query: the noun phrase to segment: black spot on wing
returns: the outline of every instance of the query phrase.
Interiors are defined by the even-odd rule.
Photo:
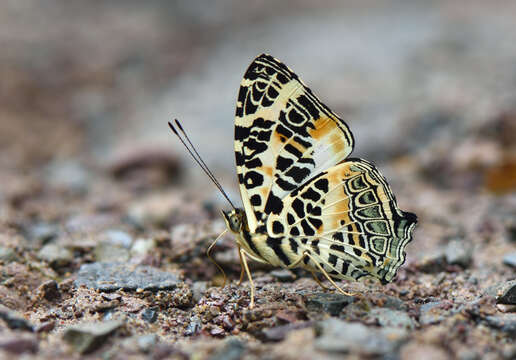
[[[301,221],[301,225],[303,229],[304,234],[310,236],[315,235],[315,231],[314,230],[308,223],[306,219],[304,219]]]
[[[279,214],[283,208],[283,203],[281,199],[273,194],[274,193],[270,192],[264,210],[266,214],[271,214],[271,213],[275,214]]]
[[[275,130],[278,134],[282,135],[286,138],[290,138],[293,134],[291,130],[290,130],[280,123],[279,123],[276,128]]]
[[[239,166],[240,166],[244,165],[245,161],[245,158],[242,153],[241,153],[237,151],[235,153],[236,165]]]
[[[250,189],[255,188],[262,185],[264,180],[263,175],[255,171],[248,171],[244,176],[244,183],[247,189]]]
[[[272,132],[272,130],[267,130],[269,131],[261,131],[257,132],[257,138],[258,140],[267,142],[270,141],[271,136]]]
[[[298,166],[292,166],[285,174],[285,175],[290,177],[297,183],[301,183],[304,179],[310,175],[310,170],[306,168],[296,167]]]
[[[245,166],[249,169],[258,168],[256,167],[261,167],[263,164],[259,157],[256,157],[254,158],[245,162]]]
[[[301,95],[296,98],[300,105],[301,105],[307,110],[312,118],[317,119],[320,117],[319,112],[312,101],[304,95]]]
[[[302,157],[302,155],[301,151],[300,151],[291,144],[287,144],[286,146],[285,144],[284,150],[290,153],[298,158],[298,159]]]
[[[255,152],[249,157],[253,157],[256,153],[260,153],[264,152],[267,148],[267,143],[257,141],[257,140],[251,137],[245,141],[244,146],[250,150],[252,150]]]
[[[328,262],[334,266],[336,266],[337,260],[338,259],[334,254],[330,254],[328,258]]]
[[[235,128],[235,140],[243,141],[244,140],[248,137],[250,132],[249,128],[241,126],[236,125]]]
[[[279,221],[274,221],[272,225],[273,231],[276,234],[283,234],[284,230],[284,228],[283,224]]]
[[[292,203],[292,207],[299,218],[304,218],[305,216],[304,207],[304,203],[299,199],[295,199]]]
[[[327,193],[329,190],[329,182],[327,179],[323,178],[318,180],[314,183],[315,188],[319,189],[320,190],[324,193]]]
[[[280,156],[277,157],[276,164],[276,169],[282,171],[284,171],[290,167],[294,162],[292,159],[286,158],[280,155]]]
[[[298,249],[299,245],[297,243],[294,239],[290,238],[289,241],[290,247],[293,253],[294,252],[296,254],[298,253]]]
[[[333,250],[340,252],[345,252],[344,246],[340,245],[332,244],[331,246],[330,244],[330,249]]]
[[[252,101],[250,97],[248,97],[245,101],[244,107],[246,116],[247,115],[251,115],[255,113],[257,109],[257,105],[255,105]]]
[[[317,229],[318,229],[322,226],[322,222],[321,220],[317,218],[309,217],[308,219],[311,224]]]
[[[314,201],[318,201],[320,198],[321,197],[319,193],[318,193],[314,190],[312,188],[308,188],[305,192],[301,194],[301,197],[305,199],[308,199]]]
[[[253,195],[250,198],[251,205],[256,206],[260,206],[262,202],[261,197],[257,194]]]
[[[289,182],[284,180],[284,179],[278,177],[275,181],[275,182],[282,190],[289,191],[296,189],[296,185],[294,184],[289,183]]]

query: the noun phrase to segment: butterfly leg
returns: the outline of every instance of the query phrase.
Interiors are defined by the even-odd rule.
[[[249,280],[250,285],[251,297],[249,308],[252,309],[254,308],[254,302],[255,288],[249,268],[247,262],[245,252],[244,250],[240,249],[239,252],[242,263]]]
[[[344,291],[338,286],[324,269],[308,251],[304,251],[304,256],[308,256],[321,272],[334,287],[342,294],[348,296],[354,296],[354,294],[348,293]]]
[[[226,229],[210,244],[206,252],[207,257],[211,260],[222,273],[223,275],[223,283],[221,287],[222,288],[224,288],[227,280],[227,277],[223,269],[211,256],[211,251],[214,246],[217,242],[228,230]]]
[[[311,273],[314,279],[320,287],[327,291],[330,290],[330,289],[321,282],[317,275],[314,271],[311,271]]]
[[[240,261],[241,269],[240,278],[238,284],[239,287],[242,283],[244,277],[245,271],[242,256],[241,249],[239,245],[238,247],[238,252]]]

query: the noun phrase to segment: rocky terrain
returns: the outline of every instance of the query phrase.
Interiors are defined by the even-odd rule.
[[[0,358],[51,359],[57,358],[246,359],[512,359],[516,357],[516,49],[516,7],[510,2],[497,4],[478,1],[394,2],[387,4],[296,1],[284,6],[271,0],[249,5],[232,0],[212,2],[72,2],[54,0],[45,5],[25,0],[0,4],[0,83]],[[229,282],[222,288],[223,276],[205,254],[209,245],[225,228],[219,211],[229,207],[183,150],[166,126],[171,116],[178,116],[234,201],[238,200],[232,149],[233,112],[240,77],[254,56],[265,50],[289,64],[329,106],[348,120],[358,142],[353,156],[372,160],[388,179],[402,209],[418,214],[419,224],[407,249],[407,260],[393,283],[383,286],[373,280],[339,283],[355,297],[322,290],[307,272],[250,264],[257,289],[255,309],[249,309],[249,282],[237,284],[241,268],[232,235],[225,235],[214,248],[213,257],[227,273]]]

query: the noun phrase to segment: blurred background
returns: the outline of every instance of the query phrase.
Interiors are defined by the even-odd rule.
[[[389,179],[404,209],[410,204],[423,209],[433,200],[420,200],[429,188],[496,194],[513,194],[516,187],[515,135],[516,131],[516,6],[515,2],[455,1],[272,1],[243,2],[234,0],[198,1],[45,1],[13,0],[0,3],[0,175],[2,198],[14,203],[28,194],[40,194],[50,187],[74,191],[108,202],[113,187],[128,182],[131,190],[144,191],[179,185],[202,198],[221,199],[167,127],[167,121],[178,117],[205,159],[234,198],[238,197],[233,156],[233,121],[236,96],[243,73],[255,56],[263,52],[270,53],[291,67],[325,103],[348,122],[357,140],[354,155],[377,163]],[[103,179],[116,180],[106,189],[97,184]]]
[[[370,341],[355,341],[369,355],[373,343],[387,358],[397,358],[378,336],[378,324],[402,324],[409,339],[399,359],[483,359],[489,350],[498,355],[487,358],[514,358],[515,313],[506,314],[494,302],[500,288],[506,289],[502,304],[514,306],[516,254],[516,1],[449,0],[443,1],[231,0],[147,1],[0,0],[0,304],[19,311],[34,324],[33,353],[40,342],[45,359],[69,357],[61,335],[65,326],[92,319],[124,317],[129,334],[156,333],[170,342],[152,358],[162,358],[176,349],[176,339],[199,333],[217,338],[241,333],[244,339],[262,329],[288,323],[290,330],[307,317],[304,301],[320,290],[304,271],[276,271],[253,263],[259,312],[247,315],[248,287],[235,285],[241,269],[232,234],[220,239],[212,254],[234,283],[222,290],[211,286],[224,283],[222,275],[204,254],[208,246],[225,227],[219,211],[230,207],[167,127],[167,122],[177,117],[234,202],[240,204],[233,148],[233,129],[236,97],[244,71],[258,54],[268,52],[292,68],[326,105],[344,118],[356,136],[354,156],[373,161],[388,180],[402,210],[416,213],[419,219],[412,242],[407,247],[407,260],[393,283],[381,288],[369,282],[345,283],[345,290],[367,295],[340,314],[348,320],[366,322]],[[109,276],[87,273],[85,263],[107,269],[113,261],[130,267],[148,265],[181,283],[164,297],[128,291],[108,297],[91,287],[72,286],[76,279],[108,279],[113,288],[125,288]],[[286,359],[281,353],[294,352],[290,358],[314,358],[314,331],[300,328],[296,335],[251,356]],[[29,348],[15,329],[8,334],[0,320],[0,348],[18,344],[19,354]],[[364,308],[382,311],[384,318],[365,318]],[[103,358],[128,358],[115,348]],[[335,326],[335,345],[348,334]],[[155,283],[144,278],[134,288],[144,288]],[[191,338],[193,343],[210,346],[205,337]],[[22,321],[0,309],[0,317]],[[195,354],[197,350],[184,346],[185,354]],[[143,323],[149,309],[154,320]],[[262,306],[279,311],[260,312]]]

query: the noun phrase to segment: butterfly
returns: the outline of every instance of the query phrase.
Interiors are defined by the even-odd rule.
[[[243,207],[236,209],[194,148],[198,163],[219,188],[234,209],[222,212],[228,230],[236,235],[236,243],[242,267],[241,282],[245,270],[251,287],[250,308],[254,305],[255,288],[246,258],[287,269],[303,268],[311,272],[317,282],[322,286],[316,274],[321,272],[339,292],[345,293],[332,279],[358,280],[363,277],[375,277],[385,284],[392,281],[405,259],[405,248],[410,241],[417,222],[416,214],[400,210],[387,182],[374,165],[364,159],[348,158],[354,148],[354,138],[347,124],[319,100],[293,71],[277,59],[267,54],[261,54],[251,63],[243,78],[238,95],[235,119],[234,146],[237,175]]]

